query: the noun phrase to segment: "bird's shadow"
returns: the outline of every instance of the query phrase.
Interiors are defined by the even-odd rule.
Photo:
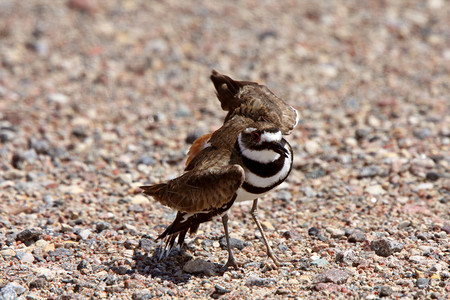
[[[154,245],[145,249],[139,247],[135,249],[133,259],[135,263],[131,270],[129,270],[129,274],[137,273],[145,276],[149,276],[158,278],[178,284],[186,283],[193,277],[202,277],[221,276],[224,272],[221,265],[217,263],[208,263],[210,269],[197,272],[190,273],[183,270],[184,265],[193,259],[192,255],[191,255],[185,251],[187,246],[185,245],[180,249],[172,249],[168,255],[160,259],[161,249],[155,242]]]

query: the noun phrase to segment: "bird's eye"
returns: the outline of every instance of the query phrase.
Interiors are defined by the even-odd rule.
[[[252,133],[251,131],[251,139],[255,142],[259,142],[261,139],[260,135],[257,131],[253,131]]]

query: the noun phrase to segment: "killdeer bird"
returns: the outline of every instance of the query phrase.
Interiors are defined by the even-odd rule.
[[[175,244],[181,246],[189,230],[190,235],[196,232],[200,224],[211,220],[215,217],[221,217],[227,242],[228,260],[224,266],[224,270],[231,266],[238,269],[230,245],[228,227],[228,212],[235,202],[253,200],[251,214],[260,232],[266,247],[268,256],[274,261],[275,265],[280,265],[269,244],[257,216],[258,198],[273,189],[285,180],[291,171],[293,159],[293,153],[290,145],[282,136],[283,131],[277,124],[254,120],[244,116],[236,114],[228,118],[222,127],[199,142],[199,148],[194,156],[191,152],[184,174],[167,182],[148,186],[142,186],[144,193],[151,196],[157,201],[178,211],[176,218],[159,237],[165,245],[161,252],[167,255]]]

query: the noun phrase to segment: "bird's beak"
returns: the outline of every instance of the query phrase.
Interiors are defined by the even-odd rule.
[[[272,142],[273,148],[273,150],[281,155],[285,156],[283,157],[288,157],[289,153],[288,151],[281,142],[274,142],[273,144]]]

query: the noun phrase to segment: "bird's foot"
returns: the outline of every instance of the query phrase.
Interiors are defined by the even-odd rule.
[[[227,271],[229,267],[233,267],[234,269],[238,271],[243,264],[241,263],[237,263],[234,258],[235,257],[229,257],[226,263],[226,264],[221,267],[221,271],[223,272]]]

